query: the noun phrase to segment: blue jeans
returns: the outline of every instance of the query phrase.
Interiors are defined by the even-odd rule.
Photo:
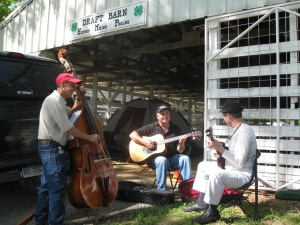
[[[149,163],[149,167],[156,170],[157,188],[158,189],[162,190],[166,190],[166,180],[168,169],[171,168],[179,169],[182,177],[182,180],[186,180],[191,178],[191,162],[189,157],[183,154],[177,154],[171,157],[169,157],[159,156],[152,159]]]
[[[35,219],[38,224],[45,224],[48,222],[49,225],[62,225],[65,215],[65,209],[63,199],[66,189],[66,184],[67,178],[66,174],[67,166],[67,156],[65,152],[58,145],[51,143],[43,143],[39,142],[38,144],[39,154],[42,164],[43,171],[41,177],[41,182],[38,193],[38,200],[36,212]]]

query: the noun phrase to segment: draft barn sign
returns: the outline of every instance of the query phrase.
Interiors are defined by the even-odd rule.
[[[146,24],[146,10],[147,2],[143,1],[137,3],[114,9],[94,14],[76,19],[70,21],[70,27],[72,35],[72,40],[78,39],[84,37],[97,35],[106,32],[123,29],[135,26],[140,26]]]

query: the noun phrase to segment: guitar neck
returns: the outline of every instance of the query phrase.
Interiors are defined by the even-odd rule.
[[[191,136],[191,133],[187,133],[189,134],[186,134],[179,136],[167,139],[166,139],[162,141],[157,142],[158,145],[163,144],[164,144],[178,140],[181,140],[179,139]]]

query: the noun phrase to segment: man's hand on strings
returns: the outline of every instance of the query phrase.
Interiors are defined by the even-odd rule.
[[[73,107],[72,108],[72,112],[74,112],[82,109],[83,107],[83,103],[81,98],[79,97],[81,96],[76,96]],[[80,90],[84,95],[86,92],[86,90],[84,86],[80,86]]]
[[[94,134],[90,135],[89,136],[89,141],[93,143],[94,144],[98,144],[96,143],[100,142],[101,138],[100,135]]]
[[[180,146],[181,145],[184,145],[187,139],[187,137],[182,137],[179,141]]]
[[[84,95],[86,92],[86,88],[84,86],[80,86],[80,90]]]
[[[155,141],[147,140],[144,142],[144,146],[148,149],[152,150],[153,151],[157,149],[157,143]]]
[[[213,140],[209,140],[207,143],[209,148],[215,149],[217,151],[222,154],[223,153],[225,149],[224,149],[222,144],[218,141],[214,139]]]

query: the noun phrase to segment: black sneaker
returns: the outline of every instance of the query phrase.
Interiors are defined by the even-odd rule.
[[[196,222],[200,224],[205,224],[209,223],[214,222],[220,219],[220,215],[218,211],[214,214],[210,213],[212,212],[206,211],[204,214],[197,218],[192,221],[195,222]]]

